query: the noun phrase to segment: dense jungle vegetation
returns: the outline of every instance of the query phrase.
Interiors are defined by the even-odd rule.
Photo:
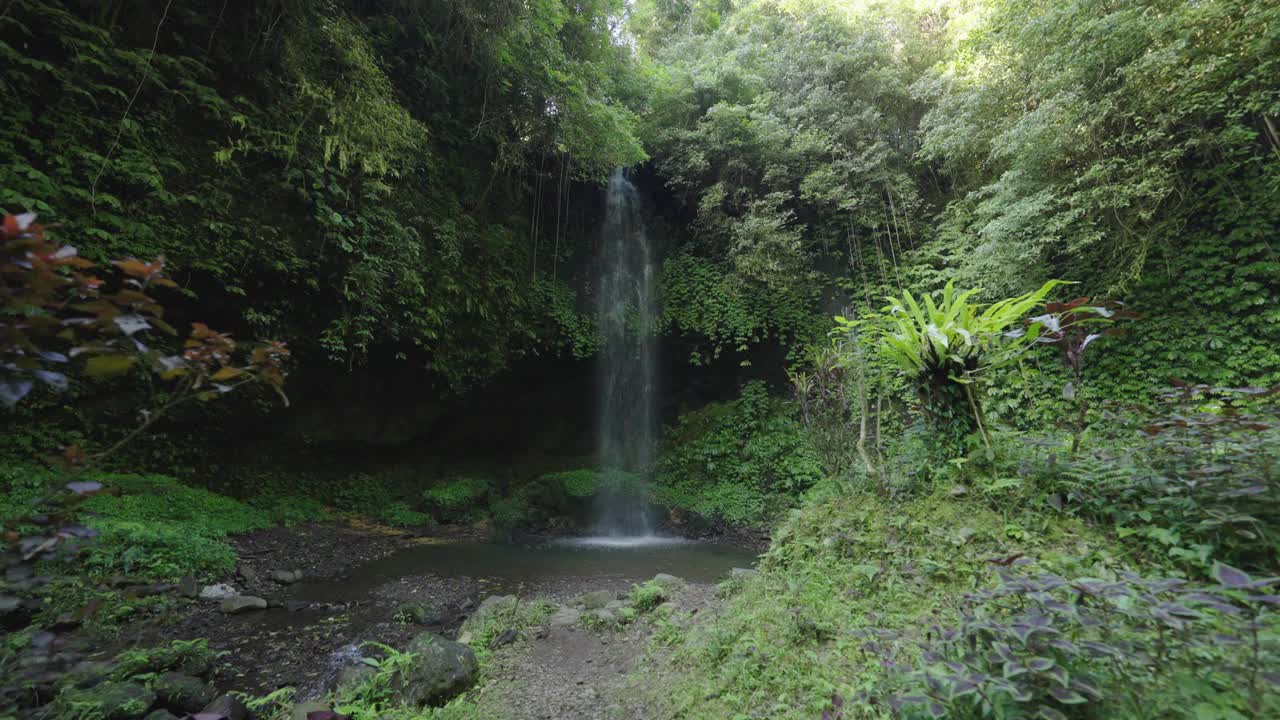
[[[143,686],[209,652],[195,639],[122,653],[89,683],[72,643],[113,641],[190,605],[172,586],[220,581],[237,571],[232,536],[282,526],[345,522],[411,528],[470,526],[511,541],[581,530],[599,494],[641,492],[673,534],[771,532],[758,572],[721,584],[722,607],[685,624],[655,619],[664,668],[649,677],[651,718],[1263,718],[1280,716],[1280,247],[1280,3],[1239,0],[0,0],[0,288],[1,514],[8,544],[0,593],[0,718],[143,718],[91,691]],[[661,349],[661,441],[651,469],[600,468],[592,452],[602,187],[615,168],[628,168],[660,250],[654,333]],[[480,718],[468,695],[438,708],[396,704],[389,689],[412,655],[393,652],[366,682],[333,701],[339,718]],[[283,695],[249,703],[260,717],[290,717]],[[647,613],[662,601],[654,586],[637,586],[635,606]]]

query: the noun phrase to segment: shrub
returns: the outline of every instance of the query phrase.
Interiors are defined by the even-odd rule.
[[[822,466],[804,429],[794,417],[794,405],[779,399],[770,398],[763,382],[745,384],[739,398],[731,402],[714,404],[682,416],[676,426],[669,430],[657,466],[654,495],[657,501],[667,506],[688,509],[705,516],[740,524],[764,523],[797,502],[801,494],[823,478]]]
[[[998,586],[966,597],[958,625],[932,628],[919,659],[902,678],[903,690],[886,698],[900,716],[941,718],[1038,717],[1055,720],[1071,717],[1273,717],[1280,709],[1280,673],[1259,673],[1258,668],[1275,667],[1280,655],[1270,643],[1258,640],[1276,629],[1265,608],[1276,601],[1263,590],[1278,579],[1256,580],[1232,567],[1217,565],[1215,585],[1200,588],[1180,579],[1148,579],[1129,572],[1110,580],[1087,578],[1068,580],[1055,574],[1023,575],[1001,570]],[[866,649],[885,655],[893,653],[873,642]],[[883,640],[885,634],[872,631],[866,634]]]
[[[423,492],[423,499],[435,512],[437,516],[444,520],[453,522],[464,521],[474,518],[477,510],[483,507],[485,498],[489,495],[492,489],[491,484],[487,479],[470,477],[458,477],[429,488]]]
[[[1267,391],[1215,389],[1185,386],[1167,395],[1161,411],[1136,414],[1124,419],[1120,426],[1137,438],[1071,458],[1057,458],[1028,468],[1041,494],[1056,507],[1113,524],[1121,536],[1144,540],[1159,557],[1168,557],[1207,569],[1210,556],[1248,568],[1280,568],[1280,476],[1280,416],[1247,411],[1236,405],[1241,401],[1254,402]]]
[[[142,674],[178,671],[193,675],[204,675],[215,661],[225,653],[212,650],[205,639],[192,640],[175,640],[168,643],[146,648],[135,648],[123,651],[112,661],[112,676],[118,679],[128,679]]]
[[[258,495],[249,500],[248,504],[266,513],[272,522],[290,527],[299,523],[323,521],[329,513],[322,502],[309,497],[279,494]]]
[[[341,513],[372,518],[377,517],[379,512],[394,493],[387,482],[368,474],[360,473],[345,479],[339,484],[333,497],[333,506]]]
[[[593,468],[581,469],[544,474],[540,479],[545,485],[562,490],[567,496],[575,498],[588,498],[593,496],[599,491],[602,480],[602,472]]]
[[[243,532],[270,527],[273,521],[266,512],[231,498],[199,488],[188,486],[169,476],[104,473],[91,473],[85,477],[101,483],[108,492],[96,494],[86,500],[83,507],[107,520],[143,524],[169,523],[182,526],[192,533],[214,536]]]
[[[88,548],[85,564],[90,571],[99,574],[123,574],[150,581],[173,581],[187,575],[208,579],[234,570],[236,557],[233,548],[220,537],[198,532],[177,523],[150,523],[108,520],[90,523],[102,534]]]
[[[377,519],[385,524],[398,527],[411,527],[428,525],[432,524],[433,520],[430,515],[413,510],[408,503],[397,501],[383,506],[377,513]]]

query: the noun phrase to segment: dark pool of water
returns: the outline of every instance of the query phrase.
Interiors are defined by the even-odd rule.
[[[752,567],[757,560],[755,551],[732,546],[656,538],[621,540],[583,538],[550,542],[537,545],[515,545],[472,541],[420,545],[400,550],[387,557],[354,568],[341,579],[302,584],[298,594],[311,601],[338,602],[402,577],[427,574],[445,577],[486,578],[494,589],[514,589],[521,585],[553,585],[560,580],[593,578],[605,583],[638,582],[660,573],[669,573],[693,582],[714,582],[726,577],[733,567]]]

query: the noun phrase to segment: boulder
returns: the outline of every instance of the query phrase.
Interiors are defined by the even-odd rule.
[[[179,672],[165,672],[155,677],[150,685],[158,698],[168,707],[188,713],[194,713],[202,709],[214,699],[216,693],[213,687],[199,678]]]
[[[616,612],[627,606],[627,603],[622,600],[613,600],[605,604],[604,609],[612,612]]]
[[[131,682],[106,681],[89,688],[73,688],[66,690],[59,696],[57,704],[66,706],[68,713],[65,717],[93,717],[102,720],[130,720],[144,716],[156,702],[156,695],[140,684]],[[63,716],[56,712],[54,716]]]
[[[514,620],[518,602],[516,596],[512,595],[486,597],[476,609],[466,620],[461,629],[460,637],[480,634],[480,630],[488,624],[495,621],[503,625],[510,625]]]
[[[433,633],[427,632],[419,635],[409,644],[405,651],[415,656],[412,664],[396,673],[391,680],[391,687],[398,700],[409,705],[441,704],[459,694],[475,682],[479,668],[474,651],[464,644],[453,642]]]
[[[178,716],[165,709],[157,709],[144,717],[143,720],[179,720]]]
[[[237,614],[257,610],[261,610],[266,609],[268,605],[266,600],[258,597],[233,595],[222,600],[220,607],[221,612],[228,614]]]
[[[685,587],[686,583],[683,579],[666,573],[658,573],[651,581],[668,592],[673,592]]]
[[[220,696],[202,710],[199,714],[209,714],[223,717],[227,720],[245,720],[249,717],[248,708],[236,697],[228,694]]]
[[[252,583],[257,581],[258,577],[258,572],[253,567],[241,564],[237,569],[237,574],[247,583]]]
[[[375,669],[367,664],[361,663],[362,664],[349,665],[342,668],[338,673],[333,684],[335,688],[342,688],[357,685],[376,673]]]
[[[733,579],[744,579],[753,577],[759,574],[759,571],[753,568],[747,568],[733,567],[730,572],[730,577]]]
[[[291,584],[297,582],[302,579],[302,572],[299,570],[273,570],[267,575],[271,580],[277,583],[284,584]]]
[[[592,610],[604,608],[609,602],[615,599],[613,593],[603,590],[584,593],[575,597],[572,604],[579,606],[587,610]]]
[[[604,623],[613,623],[616,619],[615,613],[610,610],[600,608],[587,611],[586,616],[594,621]]]
[[[443,624],[444,618],[429,606],[421,603],[410,603],[401,605],[396,611],[394,617],[397,621],[406,624],[414,624],[424,626],[434,626]]]
[[[573,626],[579,623],[581,616],[581,612],[573,607],[567,606],[561,606],[556,612],[549,617],[548,622],[549,626],[558,627]]]
[[[234,587],[228,584],[223,583],[206,586],[200,590],[199,597],[208,600],[221,600],[235,596],[239,593]]]

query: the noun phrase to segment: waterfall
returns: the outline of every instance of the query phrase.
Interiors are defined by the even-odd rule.
[[[652,535],[645,487],[653,466],[656,428],[656,379],[654,309],[654,271],[650,242],[641,212],[639,193],[620,168],[609,178],[597,296],[597,314],[603,340],[598,366],[600,394],[598,443],[599,463],[606,475],[596,499],[596,532],[612,536]]]

